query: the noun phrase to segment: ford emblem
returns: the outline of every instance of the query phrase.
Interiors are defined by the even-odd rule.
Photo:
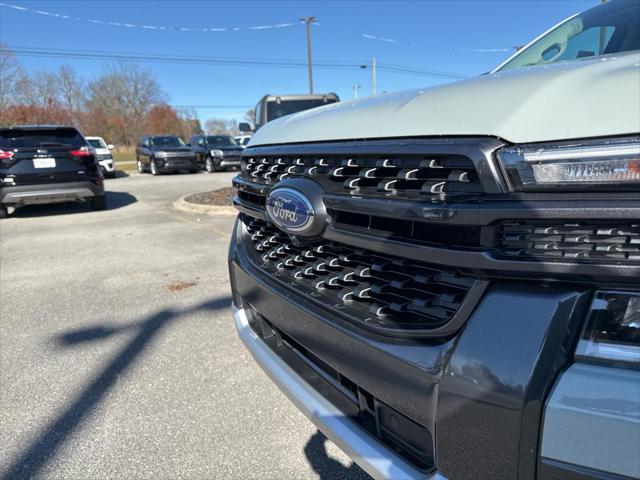
[[[303,233],[308,230],[313,226],[314,216],[314,210],[310,201],[302,194],[296,190],[289,188],[278,188],[271,191],[266,202],[266,209],[271,220],[282,230],[289,233],[296,234]]]

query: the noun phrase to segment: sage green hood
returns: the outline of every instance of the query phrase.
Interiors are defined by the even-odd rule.
[[[640,133],[640,52],[628,53],[497,72],[467,80],[435,87],[381,95],[354,101],[347,101],[294,114],[268,123],[256,132],[249,146],[285,143],[423,136],[495,136],[514,143],[523,143]]]

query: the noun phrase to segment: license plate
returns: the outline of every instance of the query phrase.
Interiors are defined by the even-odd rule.
[[[34,168],[40,169],[43,168],[55,168],[56,166],[56,162],[55,158],[34,158],[33,161]]]

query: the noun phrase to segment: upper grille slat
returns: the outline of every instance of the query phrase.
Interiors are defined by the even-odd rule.
[[[294,155],[252,156],[244,158],[242,172],[254,182],[272,186],[282,179],[293,176],[310,177],[322,182],[327,191],[338,193],[356,193],[363,196],[385,194],[397,197],[420,198],[453,194],[479,194],[484,192],[474,165],[470,159],[461,155],[444,155],[436,157],[423,155],[409,154],[393,156],[373,155],[349,157],[335,155],[329,156],[298,156]]]

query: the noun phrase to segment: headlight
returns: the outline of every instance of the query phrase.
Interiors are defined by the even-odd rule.
[[[158,151],[160,152],[155,152],[154,155],[157,158],[166,158],[168,155],[168,153],[163,151]]]
[[[618,292],[596,292],[585,328],[576,350],[576,356],[585,358],[616,361],[640,365],[640,293]]]
[[[215,150],[211,150],[210,153],[212,157],[222,157],[224,156],[224,152],[223,151],[214,149]]]
[[[554,144],[508,147],[500,150],[497,155],[504,171],[512,191],[521,191],[568,190],[572,191],[589,189],[612,190],[637,190],[640,186],[640,137],[594,141],[586,145],[560,145]]]

